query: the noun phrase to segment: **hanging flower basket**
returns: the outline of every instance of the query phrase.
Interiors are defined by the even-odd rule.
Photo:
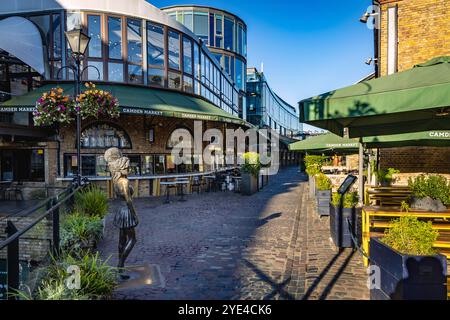
[[[68,96],[64,94],[64,90],[61,88],[53,88],[48,92],[44,93],[36,102],[36,108],[33,114],[34,122],[36,126],[50,126],[56,123],[60,123],[67,124],[74,120],[75,108],[75,104],[73,100]]]
[[[82,93],[77,97],[77,101],[79,104],[80,111],[82,119],[86,119],[92,117],[96,119],[101,118],[118,118],[120,114],[119,109],[119,102],[110,92],[96,89],[95,84],[91,83],[85,83],[87,90]]]

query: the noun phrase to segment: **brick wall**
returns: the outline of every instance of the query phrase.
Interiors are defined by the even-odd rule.
[[[404,71],[411,68],[415,65],[429,60],[438,56],[450,55],[450,0],[380,0],[381,6],[380,62],[380,71],[382,76],[387,75],[387,9],[392,6],[398,6],[398,72]],[[381,151],[381,166],[398,168],[403,172],[411,172],[450,173],[450,148],[399,148],[397,149],[385,149]]]

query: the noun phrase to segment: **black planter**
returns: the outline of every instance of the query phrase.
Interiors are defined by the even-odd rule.
[[[398,252],[386,245],[376,238],[371,238],[370,245],[370,254],[371,264],[380,267],[379,288],[371,288],[371,300],[447,300],[447,262],[446,257],[441,255],[427,256],[416,256],[404,255]]]
[[[355,234],[356,216],[356,208],[345,208],[335,207],[330,202],[329,206],[330,210],[330,230],[332,239],[335,245],[339,248],[353,248],[354,246],[351,235],[352,233]]]
[[[331,194],[331,190],[327,190],[323,191],[316,191],[317,206],[318,214],[321,216],[329,216],[330,214],[330,206]]]
[[[258,179],[254,176],[252,174],[246,173],[242,173],[241,192],[241,194],[246,195],[250,195],[254,194],[258,192]]]

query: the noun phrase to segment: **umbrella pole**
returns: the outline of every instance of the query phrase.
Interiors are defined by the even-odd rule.
[[[364,169],[364,148],[362,142],[362,138],[360,138],[359,149],[359,160],[358,158],[359,164],[359,185],[358,189],[359,197],[359,205],[362,206],[364,202],[364,177],[363,173]]]

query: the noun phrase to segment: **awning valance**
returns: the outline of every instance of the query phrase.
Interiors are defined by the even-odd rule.
[[[106,90],[110,92],[119,100],[121,113],[124,114],[151,115],[189,119],[225,122],[248,126],[252,126],[236,116],[230,114],[208,102],[202,99],[171,91],[159,89],[116,84],[105,85],[97,85],[98,90]],[[0,112],[32,112],[38,98],[44,93],[55,87],[60,87],[64,89],[66,94],[72,95],[74,87],[72,84],[48,84],[41,87],[22,96],[14,97],[10,100],[0,105]]]
[[[363,137],[363,144],[368,148],[392,148],[396,147],[417,146],[450,147],[450,130],[435,130],[433,131],[417,132],[411,133],[392,135],[381,136],[371,137]]]
[[[342,136],[344,128],[348,128],[350,137],[373,136],[432,130],[450,130],[450,57],[439,57],[406,71],[375,79],[337,90],[304,100],[299,103],[300,113],[300,121],[325,129]]]
[[[354,139],[349,139],[343,138],[332,133],[322,134],[323,135],[314,136],[298,142],[289,145],[289,149],[292,151],[306,152],[313,153],[335,153],[348,154],[357,153],[359,149],[359,142]]]

